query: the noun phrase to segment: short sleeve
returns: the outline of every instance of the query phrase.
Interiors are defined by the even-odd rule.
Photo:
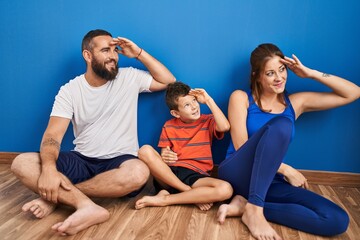
[[[131,67],[129,67],[129,69],[133,74],[130,75],[135,78],[139,85],[139,93],[146,92],[150,92],[150,88],[153,78],[149,72]]]
[[[215,138],[219,140],[223,138],[224,136],[224,132],[220,132],[216,131],[216,123],[214,118],[212,114],[210,114],[209,117],[209,130],[210,134],[211,134],[216,137]]]
[[[59,91],[55,98],[55,99],[52,110],[50,116],[54,116],[63,117],[68,119],[72,119],[73,115],[73,107],[72,102],[71,95],[68,89],[68,84],[67,84],[63,86],[62,86]]]
[[[162,148],[167,147],[167,146],[172,147],[172,144],[168,136],[166,131],[166,127],[164,126],[163,126],[159,141],[158,146],[158,147]]]

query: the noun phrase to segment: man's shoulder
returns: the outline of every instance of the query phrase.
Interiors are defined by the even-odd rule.
[[[130,66],[128,67],[122,67],[118,69],[118,73],[114,82],[117,84],[120,84],[120,82],[129,84],[134,83],[138,83],[140,82],[139,79],[148,79],[152,78],[149,72],[139,69]]]
[[[77,76],[70,80],[62,86],[67,86],[69,87],[81,84],[84,79],[84,74],[80,74],[82,75]]]
[[[142,72],[146,72],[146,71],[130,66],[126,67],[121,67],[118,69],[118,73],[117,77],[127,76],[127,74],[136,73]]]

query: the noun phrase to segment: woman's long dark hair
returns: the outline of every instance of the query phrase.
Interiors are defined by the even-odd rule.
[[[271,109],[267,110],[263,109],[261,102],[261,98],[263,91],[261,84],[259,80],[261,74],[263,73],[265,65],[272,57],[278,56],[284,59],[284,55],[281,51],[276,45],[270,43],[260,44],[257,48],[255,48],[251,54],[250,62],[251,66],[250,81],[250,86],[252,93],[254,97],[254,100],[262,111],[269,112],[273,111]],[[280,94],[279,93],[278,98],[282,104],[287,105],[285,99],[284,92]]]

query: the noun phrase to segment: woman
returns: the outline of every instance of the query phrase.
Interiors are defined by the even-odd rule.
[[[291,58],[285,57],[278,47],[272,44],[261,44],[251,53],[251,92],[245,92],[237,89],[230,97],[228,114],[231,127],[231,139],[226,158],[219,166],[219,177],[229,182],[233,187],[236,195],[229,204],[221,205],[218,212],[218,221],[222,224],[227,216],[242,216],[242,221],[249,229],[252,235],[257,239],[281,239],[267,221],[276,223],[313,234],[328,236],[339,234],[346,231],[349,222],[349,218],[346,212],[334,203],[321,196],[309,191],[307,181],[301,173],[290,166],[282,163],[291,140],[294,134],[294,121],[304,112],[323,110],[338,107],[357,100],[360,96],[360,87],[344,79],[317,71],[304,66],[294,54]],[[288,95],[285,89],[288,68],[301,78],[311,78],[331,88],[333,92],[326,93],[314,92],[302,92]]]

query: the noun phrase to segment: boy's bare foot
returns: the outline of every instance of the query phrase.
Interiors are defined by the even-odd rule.
[[[205,211],[209,210],[213,205],[213,203],[202,203],[200,204],[195,204],[200,210]]]
[[[239,195],[237,195],[231,200],[230,204],[222,204],[219,208],[219,209],[217,213],[217,219],[220,224],[222,224],[225,222],[225,218],[227,217],[242,216],[242,215],[244,212],[247,201],[245,198]]]
[[[104,222],[109,219],[110,215],[107,210],[91,202],[82,207],[78,209],[64,221],[57,223],[52,226],[52,229],[62,235],[73,235],[93,225],[98,224]]]
[[[55,210],[56,204],[53,203],[45,200],[41,198],[37,198],[39,199],[35,199],[23,205],[22,210],[22,211],[26,212],[29,211],[35,216],[38,218],[42,218],[47,216]]]
[[[153,196],[145,196],[140,199],[137,202],[136,200],[135,207],[136,209],[140,209],[145,207],[156,206],[165,206],[165,199],[164,197],[170,194],[167,190],[161,190],[157,195]]]
[[[245,207],[245,210],[242,216],[242,222],[247,226],[254,238],[258,239],[263,239],[280,240],[282,239],[270,225],[265,218],[263,214],[263,208],[249,203],[247,203]]]

